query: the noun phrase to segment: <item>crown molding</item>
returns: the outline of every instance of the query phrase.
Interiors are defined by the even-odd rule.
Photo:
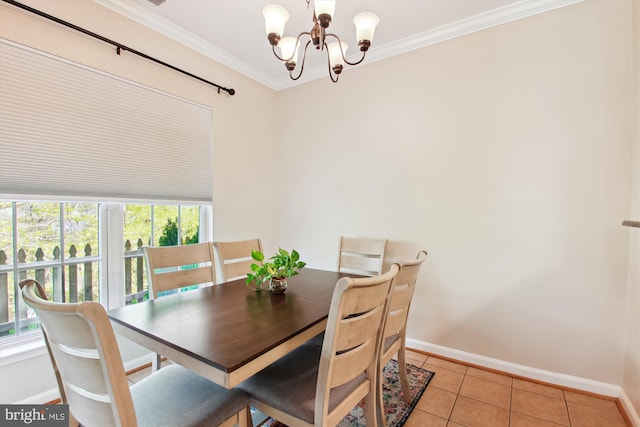
[[[157,15],[154,10],[157,7],[152,4],[137,3],[125,0],[92,0],[95,2],[171,39],[234,70],[267,86],[272,88],[276,86],[277,82],[273,81],[266,76],[262,72],[241,59],[216,46],[162,17]]]
[[[467,18],[411,36],[393,43],[382,46],[376,46],[367,57],[368,62],[380,60],[455,38],[463,36],[524,18],[585,1],[586,0],[522,0],[522,1]]]
[[[326,67],[322,66],[306,69],[303,77],[296,81],[290,80],[285,72],[282,79],[273,80],[253,66],[163,18],[154,13],[154,6],[149,2],[139,3],[123,0],[93,0],[97,3],[131,19],[220,63],[268,87],[277,91],[326,77]],[[524,0],[417,34],[395,42],[377,46],[368,53],[366,62],[358,66],[362,66],[448,40],[545,12],[582,2],[586,0]]]
[[[535,15],[574,4],[583,2],[586,0],[522,0],[522,1],[467,18],[439,27],[384,45],[377,45],[368,52],[366,61],[358,66],[362,66],[425,47],[452,39]],[[278,82],[276,86],[271,86],[275,91],[306,83],[310,81],[322,78],[327,78],[326,66],[305,69],[305,75],[295,82],[287,78]]]

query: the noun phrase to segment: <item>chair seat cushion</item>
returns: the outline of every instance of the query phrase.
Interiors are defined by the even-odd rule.
[[[136,412],[138,426],[162,427],[193,426],[216,426],[249,405],[249,397],[243,392],[237,389],[228,390],[185,368],[178,365],[172,364],[157,371],[131,387],[131,392]]]
[[[306,345],[315,345],[321,347],[322,347],[324,341],[324,337],[325,333],[323,332],[308,340],[305,344]]]
[[[237,386],[251,396],[252,401],[260,401],[266,404],[307,422],[313,424],[319,363],[322,350],[321,346],[310,344],[305,344],[291,352]],[[349,382],[331,390],[329,401],[329,413],[366,379],[364,373]]]

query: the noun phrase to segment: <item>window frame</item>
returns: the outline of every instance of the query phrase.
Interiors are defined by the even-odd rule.
[[[99,294],[98,301],[108,310],[120,307],[125,304],[126,297],[124,284],[125,272],[124,206],[130,204],[189,206],[200,206],[199,227],[199,241],[213,241],[213,210],[211,204],[188,202],[183,203],[162,201],[152,202],[147,200],[141,201],[113,201],[81,199],[50,200],[1,197],[1,200],[6,202],[25,201],[37,203],[41,202],[54,203],[94,203],[98,205],[98,237],[99,255],[96,262],[100,263],[98,276],[99,284]],[[0,367],[41,355],[46,354],[46,350],[41,333],[25,333],[25,334],[6,337],[0,341]],[[15,246],[16,238],[14,229],[13,243]]]

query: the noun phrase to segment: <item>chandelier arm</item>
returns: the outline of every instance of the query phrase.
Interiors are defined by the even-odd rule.
[[[366,53],[367,52],[363,52],[363,55],[360,60],[359,60],[355,62],[350,62],[343,56],[343,60],[344,60],[346,64],[351,65],[351,66],[360,64],[365,59]]]
[[[300,71],[297,76],[298,77],[294,77],[292,71],[289,72],[289,77],[290,75],[291,80],[298,80],[301,76],[304,70],[304,66],[306,58],[307,49],[312,40],[308,40],[304,48],[303,57],[300,69]]]
[[[330,78],[333,83],[337,83],[339,79],[339,74],[333,72],[330,62],[330,57],[329,53],[328,48],[326,49],[327,55],[327,61],[328,73]],[[326,48],[326,44],[325,42],[325,46]],[[335,73],[335,77],[334,79],[334,75]]]
[[[272,45],[272,50],[277,59],[278,59],[283,62],[287,62],[291,60],[292,60],[295,55],[295,50],[289,58],[283,58],[279,56],[275,49],[276,45]],[[302,36],[307,35],[311,38],[311,33],[309,32],[302,32],[297,36],[296,43],[296,44],[299,43]],[[309,41],[307,44],[308,45]]]
[[[363,55],[362,56],[359,60],[355,62],[351,62],[346,59],[344,52],[342,48],[342,43],[338,36],[332,33],[328,33],[324,36],[328,37],[332,37],[335,38],[338,42],[338,46],[339,46],[342,58],[345,63],[352,66],[360,64],[364,60],[366,55],[366,51],[363,51]]]
[[[272,49],[273,53],[276,57],[278,59],[283,62],[287,61],[286,60],[280,57],[276,51],[275,49],[276,45],[272,45]]]

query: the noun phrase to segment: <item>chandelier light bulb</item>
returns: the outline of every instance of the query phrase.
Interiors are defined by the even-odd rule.
[[[315,14],[321,25],[324,29],[328,27],[334,15],[335,9],[335,0],[314,0],[314,8]]]
[[[354,17],[353,22],[356,27],[356,39],[361,46],[361,51],[363,42],[365,42],[367,50],[373,40],[376,26],[377,26],[380,20],[376,14],[369,12],[365,12],[359,14]]]
[[[289,14],[286,9],[278,5],[268,5],[263,10],[263,15],[265,19],[265,29],[269,40],[272,45],[277,45],[284,32],[285,23],[289,20]]]
[[[281,52],[281,57],[285,60],[285,64],[288,70],[294,69],[297,62],[299,44],[297,38],[291,37],[283,37],[280,41],[278,46]]]
[[[331,43],[327,45],[330,64],[330,67],[335,70],[337,65],[341,70],[344,64],[343,51],[345,55],[348,48],[348,44],[341,42],[336,41]],[[342,45],[342,50],[341,52],[340,45]]]

